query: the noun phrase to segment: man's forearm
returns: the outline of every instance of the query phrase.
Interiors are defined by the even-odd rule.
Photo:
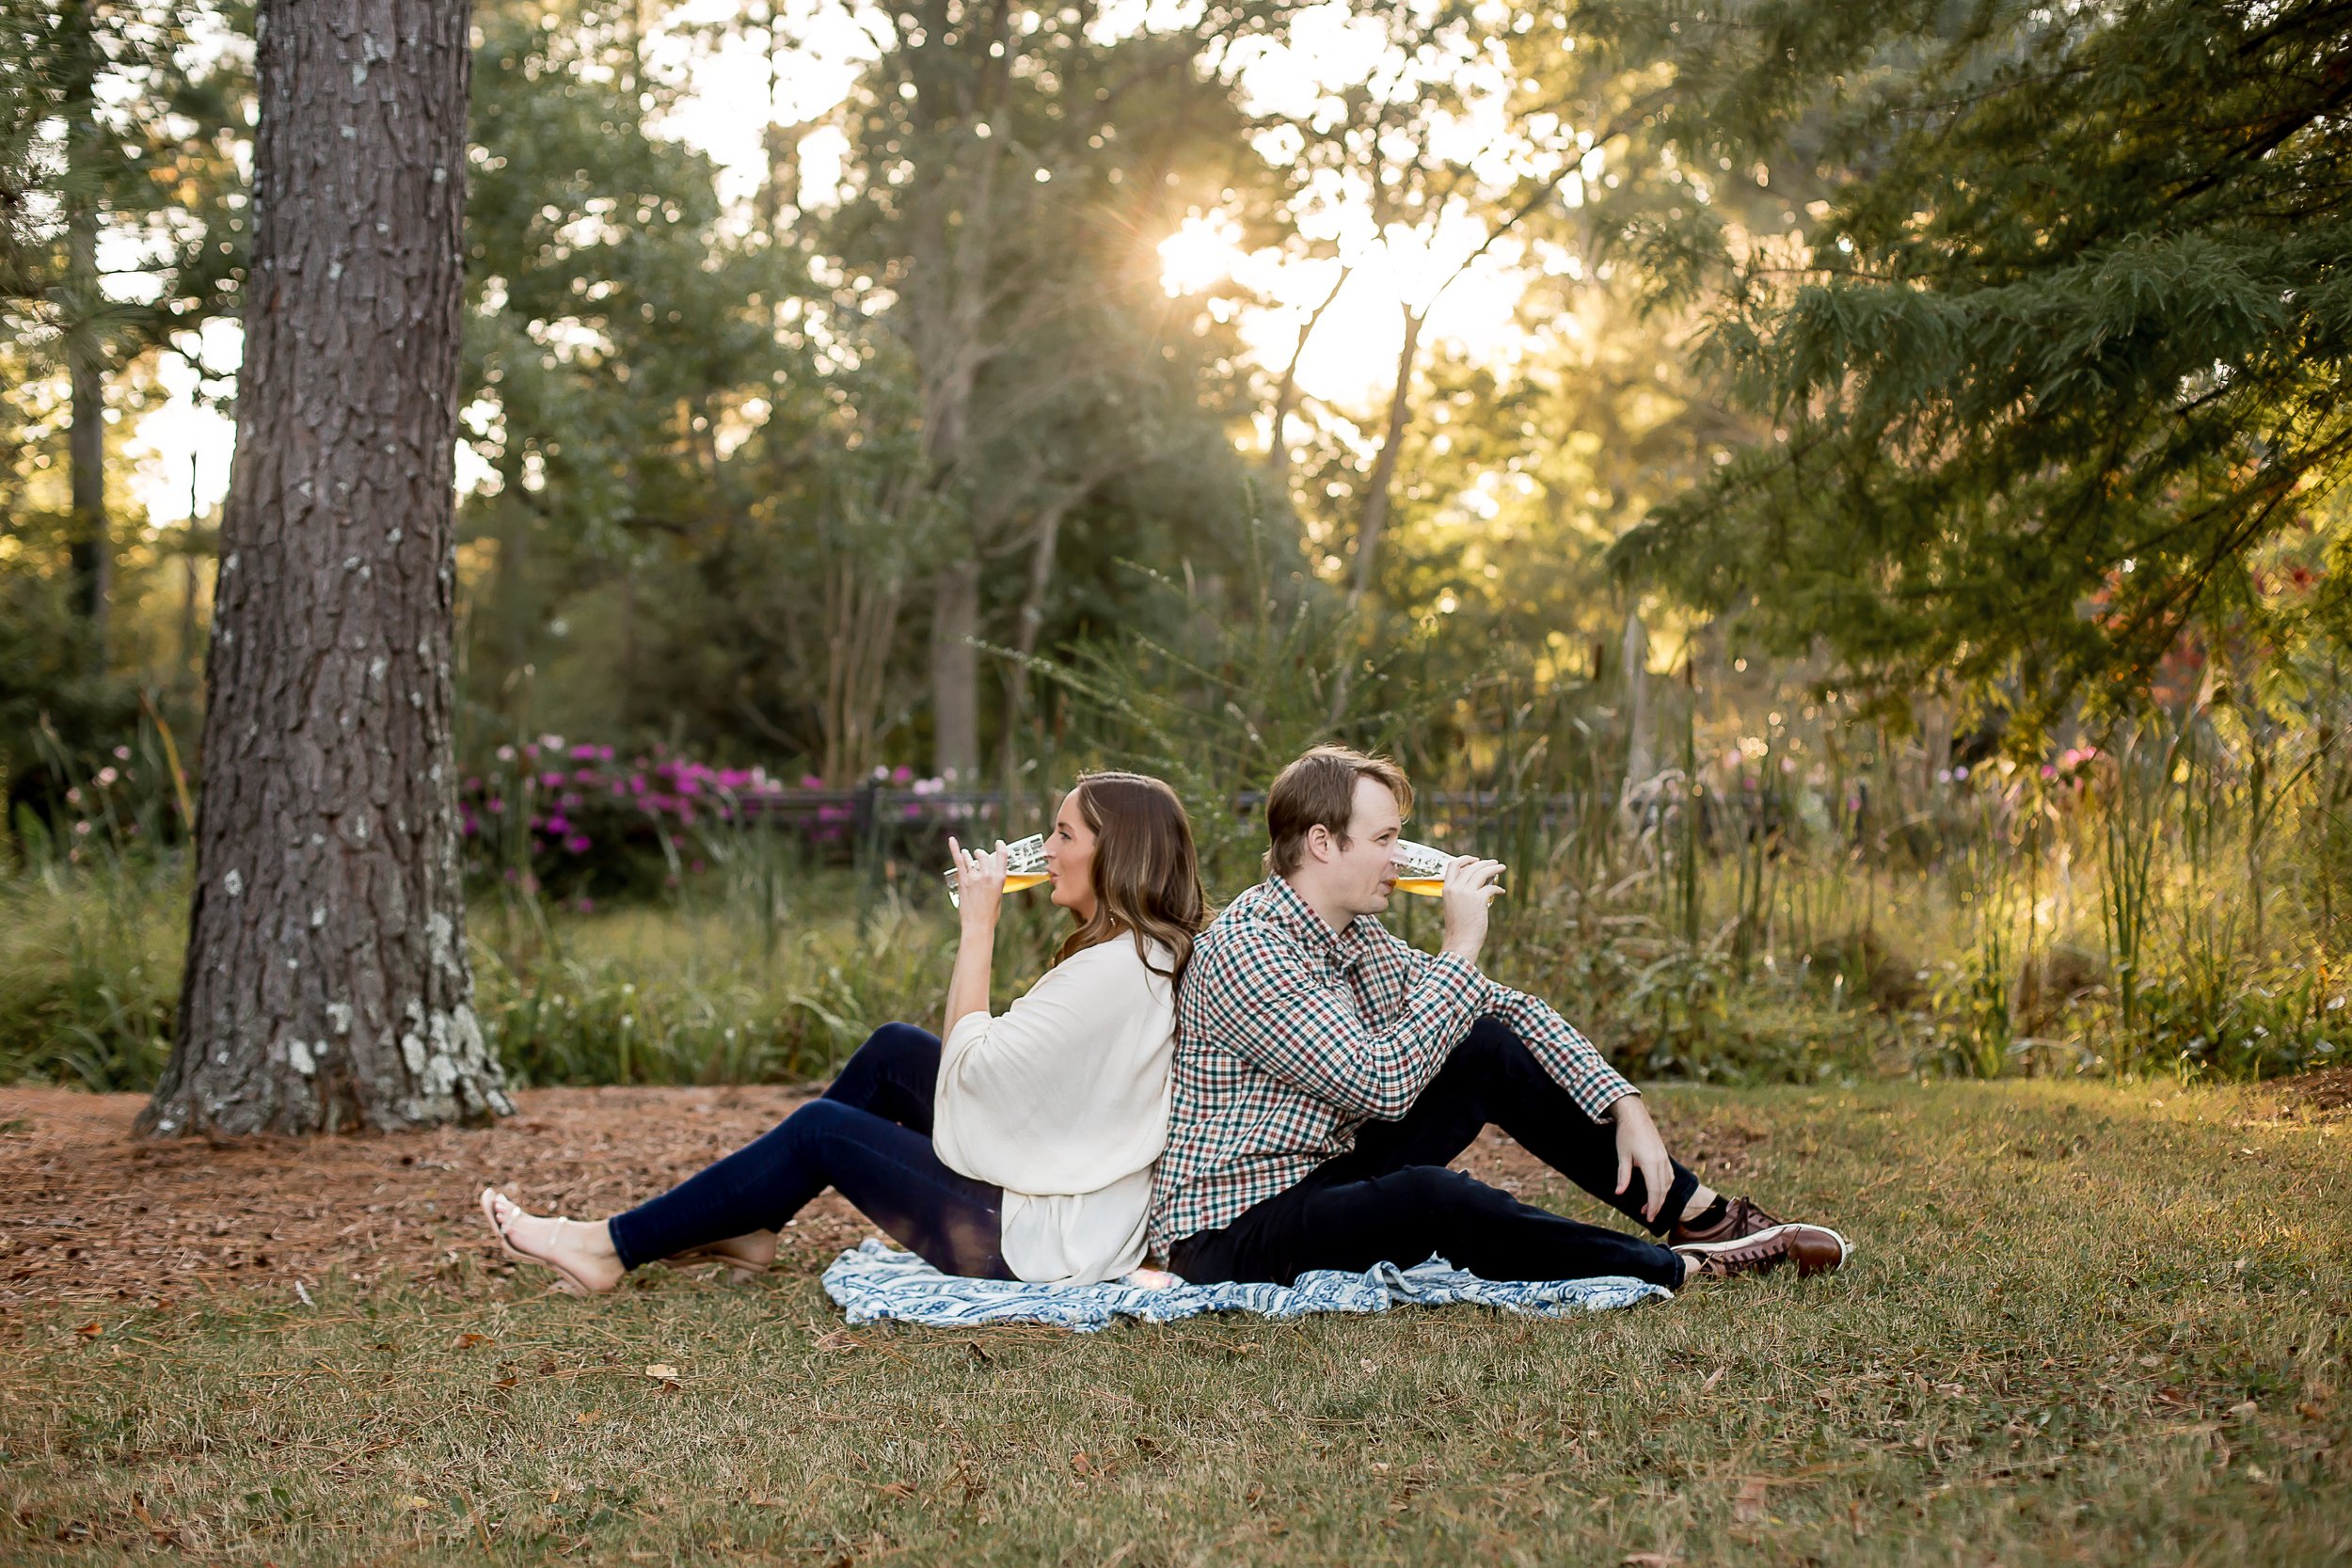
[[[1638,1097],[1638,1089],[1609,1064],[1597,1049],[1558,1012],[1539,999],[1489,980],[1489,1009],[1513,1028],[1551,1077],[1563,1086],[1596,1123],[1608,1121],[1610,1109],[1628,1096]]]

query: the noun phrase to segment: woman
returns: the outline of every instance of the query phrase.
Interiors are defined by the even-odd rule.
[[[1141,1262],[1152,1165],[1166,1145],[1176,986],[1207,912],[1188,819],[1175,793],[1156,778],[1110,771],[1083,777],[1061,803],[1044,853],[1054,900],[1076,922],[1044,977],[1000,1018],[988,1012],[993,943],[1008,868],[1005,847],[977,855],[949,841],[961,876],[961,941],[947,992],[944,1040],[906,1023],[883,1025],[852,1055],[829,1090],[757,1140],[639,1208],[595,1224],[532,1215],[489,1187],[481,1204],[509,1254],[555,1269],[564,1289],[610,1291],[628,1271],[656,1259],[695,1254],[757,1271],[773,1261],[778,1227],[831,1185],[883,1230],[944,1272],[977,1277],[1080,1284],[1121,1276]]]

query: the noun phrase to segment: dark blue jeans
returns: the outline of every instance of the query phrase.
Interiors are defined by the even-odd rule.
[[[912,1024],[893,1023],[879,1029],[853,1054],[822,1098],[800,1108],[757,1141],[723,1158],[662,1196],[611,1219],[610,1235],[623,1267],[631,1269],[711,1242],[782,1226],[830,1185],[890,1236],[946,1274],[987,1278],[1012,1278],[1001,1257],[1001,1190],[952,1171],[936,1157],[930,1137],[941,1041]]]
[[[1636,1169],[1624,1195],[1615,1193],[1614,1127],[1594,1123],[1506,1024],[1491,1016],[1479,1020],[1402,1119],[1364,1123],[1352,1151],[1327,1161],[1288,1190],[1255,1204],[1224,1227],[1185,1238],[1170,1246],[1169,1267],[1190,1282],[1266,1281],[1288,1286],[1302,1272],[1318,1269],[1364,1270],[1385,1260],[1409,1268],[1435,1254],[1482,1277],[1502,1281],[1626,1275],[1677,1289],[1685,1272],[1681,1257],[1657,1243],[1552,1214],[1447,1167],[1486,1125],[1499,1126],[1535,1156],[1613,1208],[1641,1222],[1655,1235],[1665,1235],[1699,1184],[1696,1176],[1677,1162],[1671,1187],[1656,1221],[1642,1220],[1645,1180]]]

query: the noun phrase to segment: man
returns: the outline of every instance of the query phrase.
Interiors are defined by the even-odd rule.
[[[1540,1001],[1496,984],[1476,970],[1501,863],[1457,856],[1444,874],[1442,950],[1433,958],[1408,946],[1374,918],[1388,907],[1396,873],[1391,862],[1413,790],[1393,762],[1337,747],[1317,747],[1285,768],[1267,793],[1268,879],[1237,897],[1200,939],[1181,988],[1169,1141],[1154,1180],[1152,1243],[1186,1280],[1290,1282],[1305,1270],[1416,1264],[1435,1253],[1485,1278],[1534,1279],[1629,1275],[1677,1290],[1688,1277],[1761,1272],[1791,1260],[1804,1274],[1838,1268],[1848,1248],[1834,1230],[1781,1222],[1744,1198],[1724,1198],[1671,1159],[1641,1097],[1571,1025]],[[1490,1123],[1601,1200],[1640,1222],[1663,1243],[1550,1214],[1446,1167]]]

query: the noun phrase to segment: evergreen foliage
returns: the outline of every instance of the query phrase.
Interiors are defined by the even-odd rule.
[[[1962,689],[2009,709],[2027,731],[2051,721],[2073,696],[2134,694],[2186,631],[2237,625],[2275,640],[2309,631],[2327,596],[2307,591],[2314,568],[2352,565],[2335,531],[2310,539],[2352,465],[2352,408],[2341,396],[2352,346],[2352,7],[2318,0],[2263,6],[2177,0],[2056,10],[2018,0],[1677,3],[1585,15],[1624,61],[1659,60],[1674,71],[1677,100],[1644,134],[1692,168],[1731,167],[1776,190],[1810,175],[1825,187],[1784,238],[1751,233],[1708,204],[1631,214],[1616,232],[1669,300],[1720,288],[1708,347],[1772,431],[1704,489],[1665,506],[1618,547],[1616,562],[1793,651],[1822,638],[1895,704],[1915,691]]]

